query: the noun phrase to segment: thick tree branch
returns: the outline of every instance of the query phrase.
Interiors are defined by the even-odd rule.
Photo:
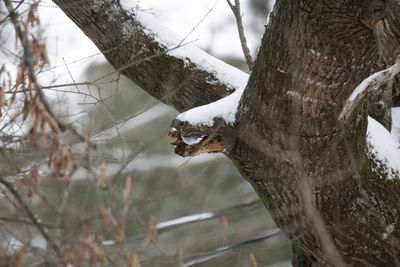
[[[360,85],[358,85],[346,102],[340,114],[338,120],[346,122],[355,108],[367,94],[373,91],[377,90],[384,84],[392,80],[400,71],[400,59],[394,65],[387,69],[375,73],[364,80],[362,82]]]
[[[174,33],[162,26],[161,22],[156,21],[152,15],[131,4],[127,7],[124,0],[121,7],[120,1],[101,1],[91,0],[79,1],[53,0],[57,5],[65,12],[96,45],[114,67],[136,83],[150,94],[159,100],[174,107],[179,111],[183,111],[218,100],[244,85],[237,83],[236,77],[246,76],[243,72],[232,67],[216,59],[190,44],[180,44],[182,38],[177,37]],[[235,72],[234,76],[229,74]]]

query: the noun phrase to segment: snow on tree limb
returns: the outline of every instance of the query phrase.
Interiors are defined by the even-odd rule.
[[[182,156],[193,156],[205,153],[211,153],[224,152],[227,146],[223,144],[222,139],[223,132],[228,128],[234,126],[237,111],[241,97],[244,91],[245,87],[243,86],[230,95],[227,96],[215,102],[194,108],[178,115],[176,119],[172,123],[170,129],[170,136],[177,139],[177,141],[171,144],[175,147],[175,152]],[[243,85],[247,80],[247,76],[243,81]]]
[[[339,116],[338,120],[346,122],[357,105],[369,92],[376,90],[381,86],[387,82],[393,79],[400,71],[400,60],[397,60],[395,64],[388,68],[384,70],[374,73],[364,80],[355,89],[347,100]]]
[[[65,12],[96,45],[116,70],[135,82],[143,89],[160,101],[182,112],[192,108],[213,102],[226,96],[242,86],[243,77],[248,77],[245,73],[209,55],[189,42],[184,38],[179,37],[164,26],[146,11],[141,10],[137,5],[137,1],[111,1],[97,0],[79,1],[53,0],[57,5]],[[231,73],[236,73],[232,77]]]
[[[197,67],[207,72],[213,73],[215,75],[219,82],[226,84],[227,88],[236,90],[237,89],[243,87],[247,84],[248,75],[244,72],[230,65],[203,51],[203,50],[189,42],[186,37],[181,37],[158,21],[154,15],[146,11],[142,11],[136,5],[135,1],[124,0],[120,0],[120,3],[123,9],[133,16],[144,27],[144,31],[162,46],[163,46],[168,50],[167,54],[184,60],[188,64],[193,63],[197,65]]]
[[[241,96],[244,90],[244,87],[240,88],[230,95],[224,98],[212,103],[198,107],[192,109],[178,115],[177,119],[182,121],[186,121],[193,125],[199,125],[214,126],[214,118],[222,118],[227,125],[233,125],[235,121],[235,117]]]
[[[228,64],[205,52],[198,47],[187,41],[187,37],[181,37],[167,27],[163,26],[161,22],[156,19],[153,14],[143,11],[132,5],[132,1],[126,0],[121,0],[120,3],[123,8],[132,15],[136,16],[136,20],[143,25],[144,29],[149,35],[153,37],[155,41],[159,42],[161,46],[165,46],[168,51],[167,54],[185,60],[187,64],[191,62],[196,64],[199,68],[212,73],[222,82],[226,84],[228,88],[236,89],[244,86],[247,82],[248,75],[242,71]]]

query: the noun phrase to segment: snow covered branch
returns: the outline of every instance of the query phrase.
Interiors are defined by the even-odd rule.
[[[364,80],[363,80],[361,84],[357,86],[350,96],[347,100],[339,116],[338,120],[346,122],[350,116],[352,112],[358,104],[368,93],[378,89],[382,85],[391,80],[400,72],[400,60],[397,60],[395,64],[388,68],[384,70],[375,73],[370,76]]]
[[[244,87],[247,82],[247,74],[225,63],[206,53],[191,43],[188,37],[181,38],[167,28],[151,14],[151,10],[143,10],[133,1],[114,0],[110,1],[99,0],[79,1],[55,0],[53,1],[64,11],[95,44],[117,71],[123,74],[135,82],[152,96],[182,112],[192,108],[213,102],[226,96],[233,92],[238,88]]]

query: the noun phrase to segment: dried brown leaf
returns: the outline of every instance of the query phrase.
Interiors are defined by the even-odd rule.
[[[257,267],[257,263],[254,255],[253,252],[250,252],[250,267]]]
[[[221,217],[221,225],[222,229],[221,236],[222,245],[225,246],[227,245],[228,241],[227,229],[228,225],[227,217],[224,215],[222,216]]]
[[[14,260],[14,266],[17,267],[21,267],[23,266],[24,258],[27,252],[27,248],[25,246],[21,248],[20,248],[15,251],[13,256]]]
[[[149,220],[148,226],[148,230],[146,236],[142,242],[142,245],[144,248],[147,247],[147,246],[151,240],[152,239],[157,239],[158,235],[157,229],[156,226],[156,220],[154,216],[151,216]]]
[[[126,267],[141,267],[139,260],[137,255],[133,253],[131,253],[127,259],[126,263]]]
[[[146,248],[148,245],[152,237],[151,236],[149,232],[143,240],[142,243],[143,248]]]
[[[29,178],[33,180],[36,186],[37,184],[38,186],[39,180],[39,176],[38,165],[36,164],[32,166],[30,171],[29,174]]]
[[[47,123],[53,131],[53,132],[58,133],[59,133],[59,127],[57,122],[56,121],[47,111],[43,110],[43,112],[41,114],[43,118],[43,120],[47,122]]]
[[[22,112],[23,116],[23,120],[24,122],[31,111],[31,102],[26,98],[25,97],[24,104]]]
[[[146,224],[142,221],[140,221],[141,226],[139,232],[139,236],[143,237],[143,235],[144,237],[147,231],[147,228]]]
[[[97,179],[96,184],[96,185],[100,186],[104,186],[105,184],[105,178],[106,166],[106,162],[103,155],[102,156],[100,167],[101,169],[100,177]]]
[[[149,220],[149,228],[151,235],[153,239],[157,239],[158,235],[158,233],[156,225],[157,224],[156,220],[154,216],[151,216]]]
[[[55,138],[52,144],[52,146],[49,157],[48,166],[50,167],[52,163],[53,157],[57,150],[59,146],[59,144],[57,140]]]
[[[80,243],[82,247],[82,248],[87,250],[87,256],[89,259],[90,263],[100,263],[105,264],[106,262],[106,258],[102,245],[95,242],[88,237],[85,236],[81,238]]]
[[[6,106],[8,105],[7,103],[7,99],[4,91],[1,87],[0,90],[0,109],[2,106]]]
[[[21,63],[19,67],[18,67],[15,83],[15,88],[19,88],[17,87],[21,84],[24,85],[24,79],[25,69],[25,65]]]
[[[90,126],[88,127],[85,137],[85,148],[88,148],[90,139],[91,132],[93,129],[95,125],[95,120],[91,120]]]
[[[119,222],[116,230],[117,230],[116,236],[115,237],[115,241],[117,245],[122,245],[125,238],[125,223],[124,219],[121,218],[120,222]]]
[[[128,204],[129,205],[130,194],[131,190],[131,177],[128,175],[126,178],[125,187],[123,193],[123,204],[125,208]]]
[[[40,25],[40,20],[38,16],[37,15],[38,3],[33,3],[30,7],[29,11],[28,12],[26,23],[31,25],[30,26],[32,27],[36,25]]]
[[[107,230],[111,230],[113,228],[117,227],[117,222],[111,213],[109,209],[102,207],[101,208],[101,212],[103,219],[103,221],[105,225]]]

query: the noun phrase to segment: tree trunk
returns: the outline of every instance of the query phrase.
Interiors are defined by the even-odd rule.
[[[224,152],[235,164],[245,179],[250,182],[282,231],[292,240],[294,251],[293,265],[298,266],[391,266],[400,265],[400,221],[398,212],[400,208],[400,182],[398,172],[395,179],[389,179],[387,166],[373,157],[366,142],[366,130],[368,122],[368,99],[360,104],[345,125],[337,119],[346,100],[361,81],[375,71],[375,66],[380,53],[382,64],[389,64],[394,61],[399,53],[399,3],[394,0],[379,1],[343,0],[332,1],[312,0],[278,0],[271,15],[254,68],[240,102],[234,126],[224,125],[219,141],[225,144]],[[163,46],[157,43],[135,16],[126,14],[117,1],[81,1],[77,4],[66,0],[54,0],[56,4],[72,19],[99,48],[114,67],[130,78],[155,97],[181,111],[217,100],[236,88],[217,78],[212,71],[206,71],[195,64],[170,55]],[[386,91],[370,99],[373,103],[393,88],[388,85]],[[390,121],[386,112],[381,119],[390,128]],[[130,65],[133,56],[137,63]]]
[[[316,259],[316,265],[392,266],[398,263],[399,253],[398,243],[399,231],[395,231],[386,239],[381,238],[388,226],[398,224],[398,198],[400,191],[398,180],[387,181],[375,172],[366,152],[367,101],[352,116],[349,125],[340,125],[337,119],[344,102],[358,84],[373,71],[372,67],[378,55],[373,35],[359,20],[357,14],[362,7],[354,1],[335,1],[328,4],[324,1],[301,1],[297,4],[292,1],[278,1],[263,39],[261,48],[248,87],[243,96],[239,110],[238,126],[240,130],[239,138],[230,155],[246,178],[250,181],[282,230],[293,242],[294,247],[300,247],[309,259]]]

